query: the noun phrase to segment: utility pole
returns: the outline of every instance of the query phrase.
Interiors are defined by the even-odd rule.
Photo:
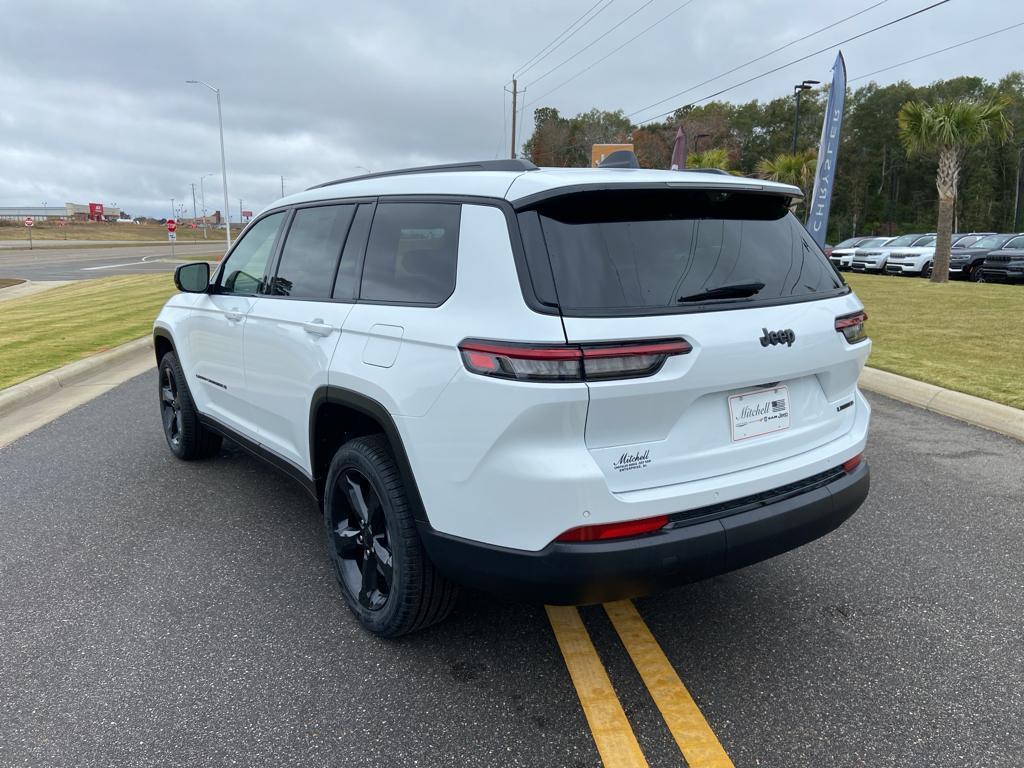
[[[284,186],[284,179],[283,174],[280,178],[281,186],[281,195],[282,199],[285,195]]]
[[[516,133],[517,123],[517,100],[519,94],[517,80],[514,76],[512,80],[512,88],[511,92],[512,96],[511,123],[511,144],[510,155],[513,160],[517,157]],[[508,91],[507,87],[505,90]]]

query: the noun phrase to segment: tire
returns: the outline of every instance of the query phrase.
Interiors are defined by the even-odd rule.
[[[921,277],[927,279],[931,277],[934,269],[934,264],[930,262],[928,265],[921,270]]]
[[[458,589],[435,569],[422,546],[404,485],[386,440],[381,434],[351,439],[339,449],[331,463],[325,486],[324,517],[328,549],[340,589],[347,605],[365,629],[379,636],[392,638],[425,628],[442,620],[452,611]]]
[[[977,264],[971,271],[969,275],[969,280],[973,282],[980,283],[984,282],[984,277],[982,268],[982,264]]]
[[[212,457],[219,452],[223,438],[202,426],[181,365],[174,352],[167,352],[161,360],[158,369],[158,388],[162,426],[169,449],[177,458],[188,461]]]

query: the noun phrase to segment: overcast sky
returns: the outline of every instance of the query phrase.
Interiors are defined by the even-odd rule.
[[[508,97],[501,90],[513,72],[595,4],[593,0],[434,0],[430,2],[185,2],[165,3],[0,1],[0,206],[95,201],[123,207],[134,215],[168,215],[171,197],[191,201],[191,185],[204,174],[207,210],[223,207],[214,94],[185,80],[202,79],[222,88],[230,206],[258,210],[278,197],[283,174],[286,194],[327,179],[409,165],[507,156]],[[840,3],[817,0],[695,0],[567,85],[545,94],[681,5],[681,0],[611,0],[611,4],[560,48],[520,77],[529,109],[552,105],[568,116],[595,107],[633,112],[879,1]],[[1021,0],[953,0],[930,12],[843,46],[850,78],[1024,20]],[[874,77],[880,84],[905,79],[917,84],[968,73],[992,80],[1024,65],[1024,27]],[[887,0],[860,16],[633,119],[652,116],[927,5],[934,0]],[[738,101],[779,97],[801,79],[828,80],[833,51],[735,89],[722,98]],[[614,30],[551,74],[543,75],[609,30]]]

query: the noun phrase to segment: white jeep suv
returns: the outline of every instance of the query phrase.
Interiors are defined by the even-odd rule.
[[[457,583],[554,603],[588,603],[632,596],[730,571],[788,550],[834,530],[856,510],[868,493],[869,469],[862,459],[870,413],[856,382],[870,350],[863,307],[789,209],[796,187],[707,173],[621,169],[540,169],[520,159],[392,172],[327,183],[278,201],[249,223],[211,277],[206,263],[182,265],[174,276],[180,290],[157,317],[154,328],[163,429],[172,453],[185,460],[213,456],[226,436],[296,479],[322,507],[327,543],[344,599],[365,628],[386,637],[438,622],[452,608]]]

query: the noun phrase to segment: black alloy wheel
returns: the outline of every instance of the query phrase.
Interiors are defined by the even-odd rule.
[[[984,277],[982,267],[982,263],[979,263],[972,269],[969,276],[971,281],[978,283],[984,282]]]
[[[423,547],[408,490],[388,441],[381,433],[352,438],[339,448],[331,461],[325,482],[323,505],[327,545],[343,599],[363,628],[381,637],[393,638],[424,628],[444,619],[455,605],[458,590],[434,566]]]
[[[930,261],[922,271],[922,277],[926,278],[930,278],[932,276],[934,268],[934,263]]]
[[[161,423],[168,447],[177,458],[188,461],[213,457],[219,452],[223,438],[204,427],[188,386],[185,374],[174,352],[167,352],[161,359],[158,368],[158,382]]]
[[[338,496],[345,499],[347,503],[339,505],[331,522],[333,531],[333,557],[338,576],[344,588],[357,597],[359,604],[367,610],[378,611],[385,607],[389,599],[394,579],[394,559],[383,506],[380,498],[367,477],[356,468],[348,468],[336,478]]]
[[[173,451],[177,452],[181,448],[184,432],[184,422],[177,378],[171,365],[166,363],[161,367],[160,376],[161,415],[164,432],[169,445]]]

